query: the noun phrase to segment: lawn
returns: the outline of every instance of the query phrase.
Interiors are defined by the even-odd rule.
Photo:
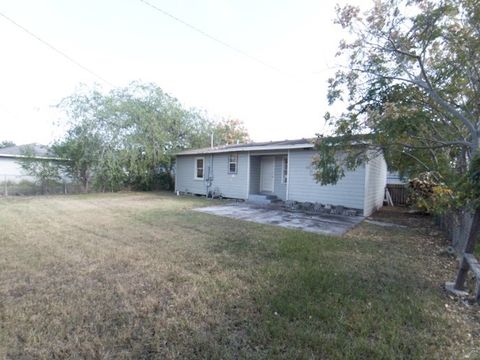
[[[443,281],[455,275],[455,261],[442,252],[446,241],[439,233],[425,226],[429,220],[416,218],[407,228],[392,228],[363,223],[342,238],[331,237],[246,222],[194,212],[192,208],[212,204],[204,199],[157,193],[124,193],[117,194],[0,199],[0,358],[15,359],[96,358],[100,359],[201,358],[205,359],[258,358],[396,359],[480,357],[480,307],[465,304],[447,295],[441,287]]]

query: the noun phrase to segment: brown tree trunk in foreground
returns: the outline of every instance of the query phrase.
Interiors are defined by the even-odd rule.
[[[462,290],[464,286],[469,267],[467,260],[465,259],[464,254],[472,254],[475,248],[476,242],[478,238],[480,231],[480,208],[476,208],[473,219],[472,224],[466,244],[463,252],[459,270],[456,278],[454,288],[458,290]]]

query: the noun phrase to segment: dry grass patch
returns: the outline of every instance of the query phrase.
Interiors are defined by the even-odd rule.
[[[442,248],[442,243],[427,235],[414,239],[416,228],[394,231],[365,223],[341,239],[218,217],[191,211],[191,207],[211,205],[207,200],[195,198],[178,198],[168,194],[129,193],[62,197],[4,199],[0,200],[0,357],[33,359],[72,358],[148,359],[153,358],[411,358],[453,358],[474,352],[479,345],[471,306],[467,316],[458,310],[465,306],[446,296],[439,285],[452,274],[453,260],[437,256],[433,262],[427,254]],[[471,337],[457,330],[459,320],[467,323]]]

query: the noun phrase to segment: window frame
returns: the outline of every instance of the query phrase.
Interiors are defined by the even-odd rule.
[[[230,175],[234,175],[238,173],[238,153],[230,153],[232,154],[228,154],[227,163],[227,173]],[[231,171],[231,165],[234,164],[235,164],[235,171]],[[233,156],[235,159],[234,163],[233,161],[232,163],[231,159]]]
[[[205,176],[205,158],[203,157],[196,157],[194,163],[194,180],[204,180]],[[198,177],[198,171],[199,169],[198,164],[198,160],[202,160],[202,177]]]
[[[289,175],[288,172],[288,156],[284,156],[283,158],[282,156],[282,164],[281,183],[283,184],[287,184]]]

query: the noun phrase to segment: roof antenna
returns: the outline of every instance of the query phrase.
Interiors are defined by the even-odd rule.
[[[214,144],[214,134],[212,131],[211,136],[211,147],[213,150]]]

